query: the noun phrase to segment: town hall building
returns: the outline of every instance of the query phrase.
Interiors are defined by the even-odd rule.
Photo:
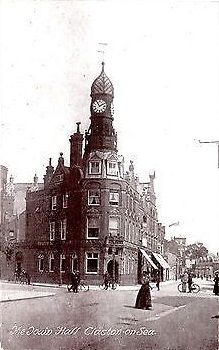
[[[162,279],[168,279],[168,265],[163,257],[163,245],[165,233],[165,227],[159,222],[154,187],[155,173],[149,175],[149,182],[141,183],[135,173],[132,160],[126,172],[123,157],[118,155],[117,142],[117,134],[113,126],[114,100],[114,88],[112,83],[105,73],[104,62],[100,74],[91,85],[90,116],[90,128],[82,134],[79,121],[76,125],[75,133],[70,136],[70,166],[65,166],[64,154],[60,153],[57,165],[54,169],[50,158],[44,178],[44,185],[39,188],[28,188],[26,195],[26,227],[25,240],[16,247],[14,265],[19,270],[25,269],[30,275],[32,281],[63,284],[68,281],[69,273],[75,269],[80,271],[81,278],[89,284],[97,284],[102,282],[104,274],[107,270],[113,281],[122,284],[135,284],[140,281],[143,271],[147,271],[153,279],[159,273]]]

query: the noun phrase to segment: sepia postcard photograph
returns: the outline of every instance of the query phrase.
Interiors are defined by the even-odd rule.
[[[0,0],[0,218],[0,349],[7,350],[219,350],[219,0]]]

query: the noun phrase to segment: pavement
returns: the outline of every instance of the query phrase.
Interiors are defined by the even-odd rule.
[[[0,281],[0,302],[5,302],[29,299],[46,297],[53,296],[66,290],[66,285],[59,286],[59,285],[46,284],[38,283],[34,283],[30,285],[19,284],[11,282],[5,281]],[[170,281],[160,282],[160,291],[157,291],[154,283],[150,283],[153,288],[153,293],[152,293],[154,297],[163,295],[163,289],[166,294],[168,286],[176,285],[176,288],[170,288],[169,295],[175,295],[179,294],[177,289],[177,285],[181,281],[169,280]],[[205,280],[193,280],[201,286],[201,291],[198,293],[199,297],[206,297],[213,296],[213,282]],[[133,286],[119,286],[112,292],[121,291],[138,291],[141,285],[135,285]],[[99,286],[92,286],[92,284],[89,288],[90,291],[100,291]],[[189,297],[193,295],[185,293],[184,295]],[[106,293],[113,290],[109,289]]]
[[[56,294],[54,290],[43,290],[34,286],[30,285],[26,285],[18,284],[7,282],[2,282],[1,280],[0,285],[0,302],[7,302],[21,300],[29,299],[46,297],[53,296]]]

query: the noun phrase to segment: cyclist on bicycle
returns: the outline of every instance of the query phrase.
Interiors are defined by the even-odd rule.
[[[75,271],[75,269],[72,273],[71,271],[70,277],[71,281],[71,286],[69,287],[68,288],[69,293],[72,289],[74,293],[77,293],[78,291],[78,287],[80,283],[80,275],[79,271]]]

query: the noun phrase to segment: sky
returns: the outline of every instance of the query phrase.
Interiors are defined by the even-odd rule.
[[[105,54],[105,72],[114,85],[114,126],[118,134],[118,153],[124,155],[127,169],[130,159],[134,161],[135,171],[142,182],[147,182],[151,171],[156,171],[155,186],[159,221],[166,226],[166,238],[179,235],[187,238],[187,244],[200,241],[213,253],[219,252],[219,177],[217,144],[201,144],[197,141],[219,141],[219,1],[146,1],[44,0],[0,0],[1,52],[0,70],[1,108],[0,163],[8,167],[16,182],[32,182],[36,172],[41,183],[50,156],[55,167],[60,152],[64,153],[65,163],[69,165],[69,136],[76,131],[76,122],[81,121],[82,132],[89,127],[90,111],[90,88],[93,81],[100,73],[102,60],[99,43],[107,43]],[[168,227],[172,223],[178,221],[180,225]]]

